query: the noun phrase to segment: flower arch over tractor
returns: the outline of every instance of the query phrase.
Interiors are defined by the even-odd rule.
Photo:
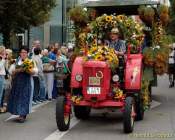
[[[99,39],[103,40],[108,39],[108,34],[112,29],[117,27],[119,30],[121,37],[122,38],[126,41],[126,45],[131,45],[132,49],[132,52],[138,52],[140,46],[142,45],[144,37],[143,28],[144,28],[143,24],[140,23],[136,21],[131,17],[130,17],[123,15],[115,15],[117,14],[110,15],[104,14],[101,16],[96,18],[96,20],[91,22],[92,23],[88,24],[88,28],[90,28],[90,33],[87,33],[87,40],[88,44],[98,44],[97,41]],[[91,43],[92,42],[94,43]]]

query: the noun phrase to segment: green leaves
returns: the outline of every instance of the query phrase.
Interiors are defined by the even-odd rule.
[[[4,36],[4,34],[9,34],[12,32],[17,33],[25,30],[30,28],[30,26],[37,26],[42,24],[48,20],[49,18],[51,9],[55,7],[56,5],[56,0],[0,0],[0,32],[2,32]]]

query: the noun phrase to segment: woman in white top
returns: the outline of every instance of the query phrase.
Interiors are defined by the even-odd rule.
[[[5,56],[6,58],[5,47],[4,46],[0,46],[0,112],[2,108],[1,109],[2,105],[1,107],[2,103],[2,98],[3,94],[4,86],[5,79],[4,78],[6,74],[5,69]]]

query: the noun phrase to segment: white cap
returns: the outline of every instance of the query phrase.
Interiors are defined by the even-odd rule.
[[[119,29],[118,28],[114,28],[111,30],[111,34],[112,33],[118,34],[119,33]]]

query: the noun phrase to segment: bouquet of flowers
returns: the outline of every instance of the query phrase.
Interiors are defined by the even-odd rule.
[[[31,60],[27,58],[23,61],[23,64],[21,65],[17,65],[16,68],[19,69],[20,69],[20,68],[24,70],[24,72],[30,73],[31,71],[34,67],[34,62]]]
[[[34,62],[31,60],[27,58],[28,59],[25,59],[23,63],[23,67],[24,71],[28,73],[31,72],[31,71],[34,67]]]
[[[104,45],[98,46],[94,44],[95,45],[92,45],[88,51],[87,59],[90,59],[100,61],[106,61],[110,66],[112,70],[115,70],[116,67],[117,69],[119,61],[114,49],[107,46],[102,46]]]

